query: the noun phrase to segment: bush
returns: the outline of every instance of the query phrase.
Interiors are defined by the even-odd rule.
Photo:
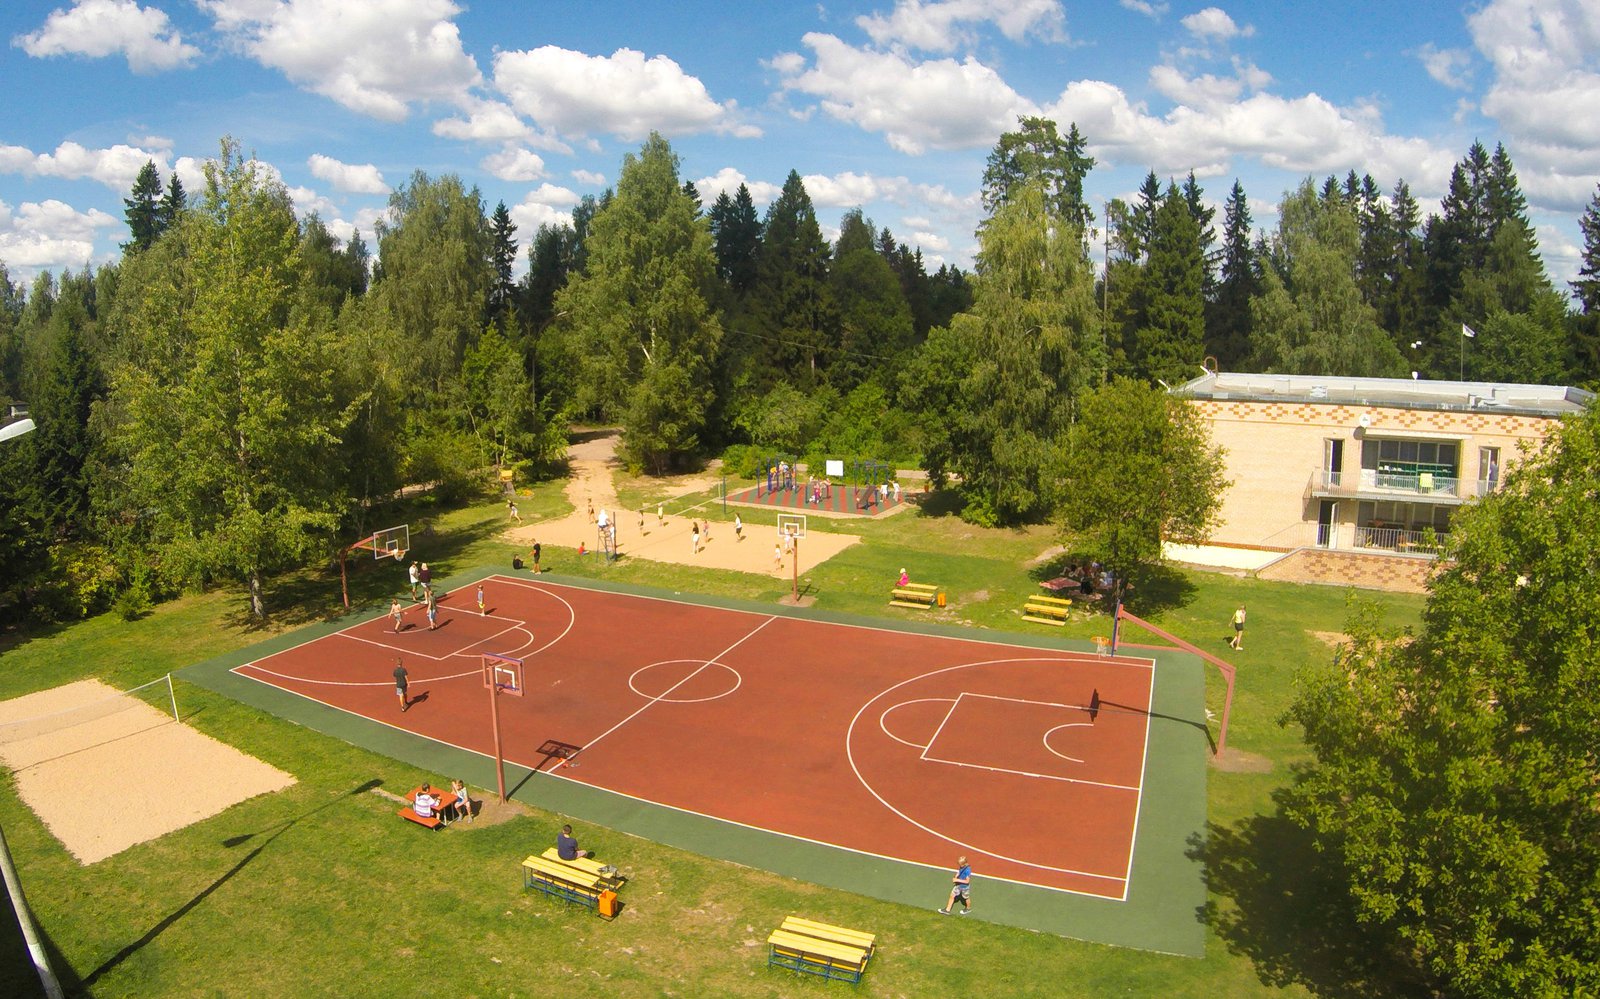
[[[45,617],[61,620],[84,618],[105,609],[116,595],[121,574],[111,551],[105,547],[81,542],[69,542],[52,546],[49,552],[50,567],[46,575],[50,582],[39,594],[38,606]]]

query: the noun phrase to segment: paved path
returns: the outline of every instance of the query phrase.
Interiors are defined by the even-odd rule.
[[[617,516],[617,544],[621,556],[778,576],[772,552],[777,535],[773,527],[745,525],[744,541],[735,541],[731,509],[724,520],[720,501],[705,501],[691,510],[687,501],[665,502],[665,523],[658,524],[654,507],[647,511],[641,532],[639,510],[620,510],[612,476],[620,466],[616,456],[617,434],[611,434],[580,442],[569,450],[571,473],[565,492],[575,511],[564,518],[510,528],[505,535],[512,543],[526,550],[536,539],[547,549],[556,545],[575,549],[580,542],[594,550],[599,534],[588,513],[591,503],[596,513],[603,509]],[[859,541],[859,537],[818,531],[818,520],[811,520],[800,548],[802,573]],[[670,494],[676,497],[703,492],[718,480],[699,475],[670,478]],[[710,521],[710,540],[702,536],[699,554],[692,552],[691,520]],[[781,572],[786,578],[793,569],[789,559],[784,560]]]

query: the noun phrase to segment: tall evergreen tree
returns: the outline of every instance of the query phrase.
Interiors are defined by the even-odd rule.
[[[752,322],[763,340],[742,343],[744,378],[764,392],[782,372],[790,373],[803,387],[818,384],[825,373],[824,367],[838,341],[838,317],[827,280],[831,251],[822,236],[812,202],[797,171],[790,171],[779,197],[770,205],[763,224],[757,290],[752,303]]]
[[[839,309],[841,332],[840,350],[830,365],[830,383],[845,393],[872,377],[885,387],[893,387],[895,376],[913,346],[914,331],[912,317],[898,278],[888,261],[879,253],[872,224],[856,209],[843,216],[830,275],[833,299]]]
[[[516,290],[513,278],[513,269],[516,259],[518,245],[515,237],[516,227],[504,202],[499,201],[490,219],[491,259],[494,277],[489,293],[488,318],[490,323],[501,321],[512,307]]]
[[[164,233],[176,226],[187,206],[187,194],[176,172],[171,176],[159,203],[157,215],[160,231]]]
[[[1577,279],[1571,285],[1578,299],[1579,313],[1574,319],[1571,341],[1568,352],[1570,369],[1578,379],[1588,383],[1600,380],[1600,187],[1579,220],[1583,243]]]
[[[123,247],[130,250],[145,250],[161,235],[162,223],[159,203],[162,193],[162,187],[157,169],[153,161],[147,161],[137,175],[129,197],[124,199],[126,220],[131,238]]]
[[[1179,383],[1199,372],[1204,353],[1204,263],[1197,220],[1184,193],[1171,183],[1157,214],[1144,276],[1149,288],[1144,324],[1136,331],[1134,370],[1145,380]]]
[[[24,295],[21,287],[14,283],[4,261],[0,259],[0,403],[18,399],[22,391],[21,381],[22,347],[19,325],[23,309]]]
[[[1251,336],[1250,301],[1257,293],[1259,285],[1258,272],[1252,245],[1252,219],[1246,194],[1240,182],[1236,178],[1224,209],[1223,244],[1220,253],[1220,279],[1216,296],[1208,308],[1206,351],[1217,360],[1221,370],[1234,370],[1249,352]]]
[[[709,213],[710,226],[714,241],[718,274],[736,297],[742,298],[751,292],[757,280],[759,255],[762,236],[762,226],[747,186],[742,182],[731,197],[724,191],[718,197]]]
[[[64,296],[50,317],[47,355],[43,372],[29,405],[37,426],[34,438],[35,476],[41,488],[52,536],[73,537],[82,533],[88,514],[89,487],[86,468],[91,450],[90,417],[92,404],[101,392],[99,375],[87,351],[85,331],[91,320],[79,296]]]

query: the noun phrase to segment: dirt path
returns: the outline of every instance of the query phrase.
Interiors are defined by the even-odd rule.
[[[581,542],[593,550],[599,533],[588,512],[605,510],[616,519],[618,550],[622,556],[778,576],[773,550],[778,537],[773,527],[745,525],[743,541],[735,539],[731,509],[724,520],[720,502],[706,501],[691,509],[683,502],[666,501],[664,523],[658,523],[655,508],[647,510],[641,531],[639,510],[619,510],[613,475],[621,468],[616,455],[618,436],[614,433],[579,442],[569,450],[571,473],[565,492],[575,511],[567,517],[512,528],[504,535],[514,544],[527,549],[536,539],[546,548],[553,545],[574,548]],[[809,519],[807,536],[801,543],[802,573],[861,540],[857,536],[833,534],[817,530],[822,518]],[[719,479],[702,475],[667,479],[669,496],[678,497],[704,492]],[[692,551],[691,521],[710,522],[709,539],[702,535],[699,553]],[[783,560],[782,574],[791,573],[791,561]]]

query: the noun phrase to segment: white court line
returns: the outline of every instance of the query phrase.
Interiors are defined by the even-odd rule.
[[[1152,729],[1151,720],[1152,716],[1154,687],[1157,675],[1152,671],[1147,692],[1147,702],[1144,714],[1145,732],[1140,770],[1140,779],[1141,789],[1136,799],[1133,834],[1130,838],[1130,842],[1126,870],[1131,881],[1133,859],[1139,826],[1138,821],[1143,798],[1142,787],[1147,766],[1149,742]],[[1129,886],[1129,882],[1125,881],[1122,900],[1126,902]]]
[[[546,771],[506,756],[505,761],[529,771],[530,775],[560,780],[644,804],[798,842],[839,850],[853,854],[948,874],[948,865],[928,863],[831,842],[724,817],[587,782],[557,771]],[[278,690],[371,723],[490,760],[494,759],[493,754],[430,736],[426,736],[404,727],[292,689],[269,684]],[[992,875],[981,875],[983,880],[1109,901],[1126,899],[1126,886],[1121,897]],[[1095,880],[1126,883],[1126,879],[1118,876],[1048,867],[1024,861],[1011,861],[1022,866],[1073,874]],[[260,679],[237,671],[250,664],[243,664],[228,671],[255,682],[265,682]],[[985,856],[997,856],[975,847],[968,848]]]
[[[918,744],[899,737],[889,730],[886,723],[886,719],[890,713],[909,704],[933,702],[947,702],[954,703],[954,699],[948,698],[922,698],[899,702],[885,709],[879,716],[879,727],[888,737],[909,747],[925,751],[931,743],[927,744]]]
[[[705,661],[702,665],[660,694],[650,699],[635,711],[599,735],[587,741],[569,760],[587,751],[600,741],[611,734],[711,666],[721,664],[719,660],[753,637],[773,621],[777,620],[777,616],[769,616],[764,621],[717,655]]]
[[[970,697],[1065,708],[1070,706],[985,694],[968,694],[964,692],[957,696],[930,742],[919,757],[923,761],[996,773],[1008,773],[1033,778],[1047,779],[1119,790],[1139,791],[1139,787],[1052,774],[1035,773],[1012,768],[982,765],[947,759],[928,755],[928,750],[935,743],[944,726],[957,710],[962,699]]]
[[[972,667],[1021,662],[1046,664],[1063,661],[1050,656],[1028,656],[952,665],[907,678],[885,689],[861,706],[847,728],[845,739],[846,757],[861,787],[887,809],[908,823],[937,838],[980,855],[1039,869],[1123,883],[1123,894],[1116,899],[1126,902],[1131,872],[1132,846],[1123,876],[1103,874],[1043,864],[995,852],[945,834],[913,818],[884,797],[861,772],[853,754],[852,737],[863,714],[871,704],[898,688],[938,675]],[[1145,717],[1147,747],[1150,722],[1148,712]],[[1095,663],[1096,658],[1084,657],[1083,665]],[[1141,795],[1136,798],[1135,822],[1137,822],[1138,802],[1143,801]],[[1102,898],[1109,897],[1092,893],[1080,893]],[[1130,844],[1136,836],[1136,828],[1130,836]],[[1150,660],[1152,676],[1154,663]],[[1018,650],[1022,647],[1009,646]]]

